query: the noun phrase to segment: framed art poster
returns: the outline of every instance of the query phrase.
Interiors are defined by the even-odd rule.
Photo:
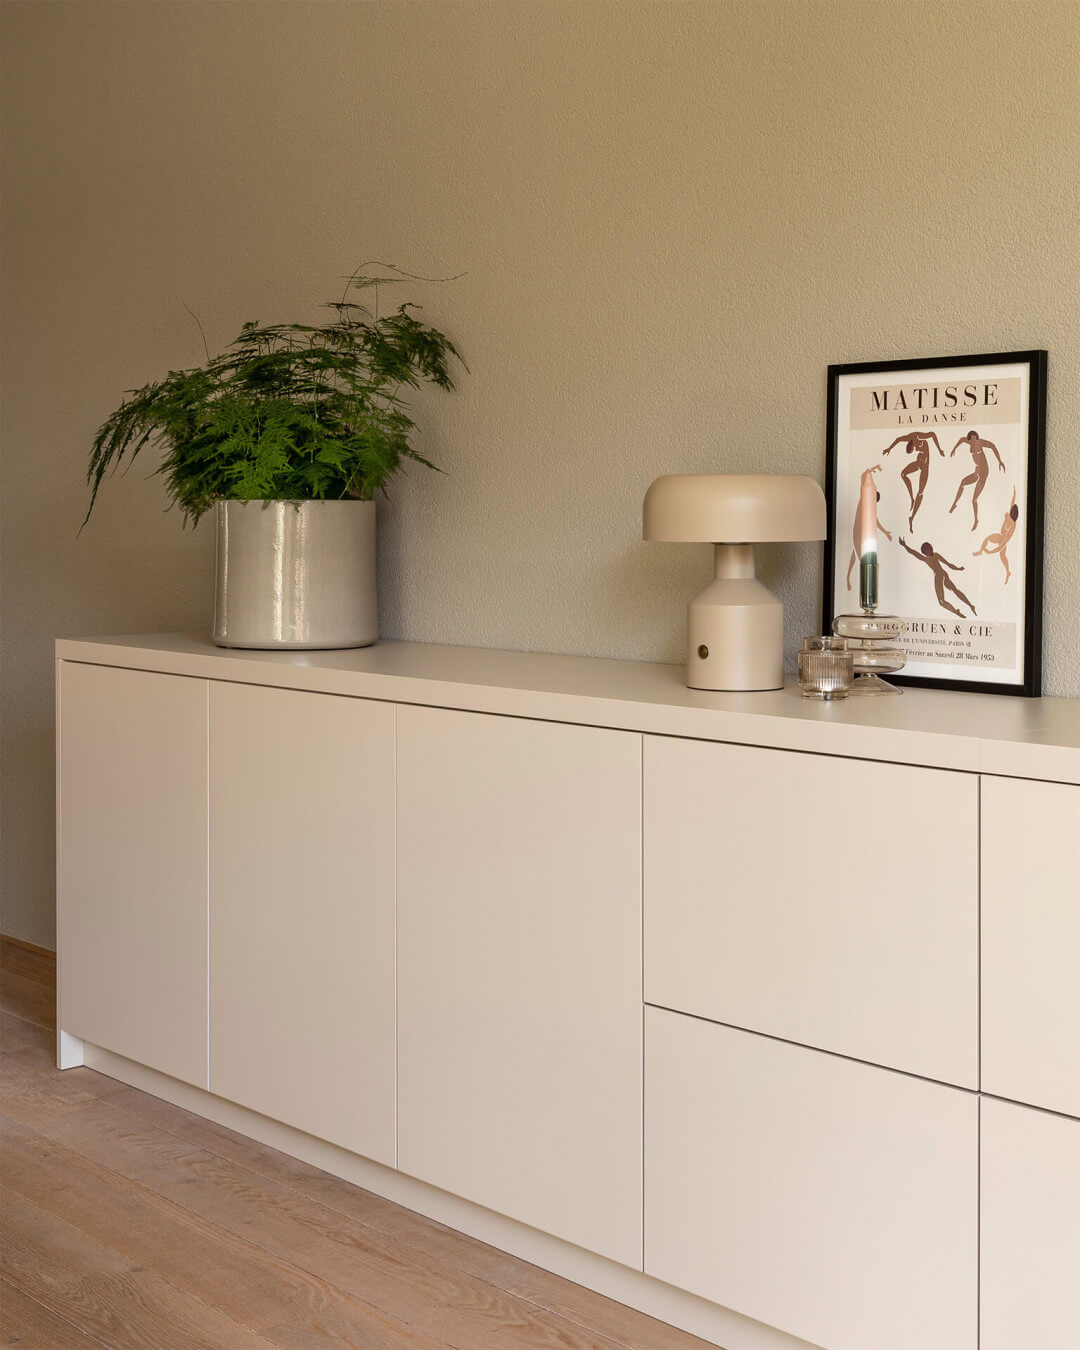
[[[1046,352],[1032,351],[991,355],[829,366],[826,487],[829,515],[824,592],[825,633],[837,614],[860,612],[858,523],[860,496],[868,482],[877,490],[878,612],[902,617],[910,627],[900,640],[908,661],[894,684],[1038,696],[1041,688],[1041,638]]]

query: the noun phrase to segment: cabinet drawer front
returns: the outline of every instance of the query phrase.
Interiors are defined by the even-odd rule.
[[[668,738],[646,737],[644,759],[645,994],[650,1003],[969,1087],[978,1086],[978,786],[974,776],[929,769]]]
[[[399,1167],[410,1174],[605,1256],[641,1268],[640,740],[630,733],[404,706],[399,711],[399,918]]]
[[[982,1084],[985,1091],[1080,1117],[1080,786],[986,777],[982,779]]]
[[[987,1098],[981,1106],[981,1350],[1075,1350],[1080,1344],[1080,1122]]]
[[[232,684],[214,684],[210,702],[211,855],[210,952],[211,956],[210,1085],[212,1092],[390,1166],[395,1163],[395,863],[394,859],[395,709],[391,704],[326,695]]]
[[[63,1030],[199,1087],[207,1086],[207,682],[178,676],[64,662],[60,666],[58,931],[60,1024]]]
[[[650,1007],[646,1012],[645,1272],[830,1350],[969,1350],[976,1345],[977,1264],[977,1097],[970,1093]]]

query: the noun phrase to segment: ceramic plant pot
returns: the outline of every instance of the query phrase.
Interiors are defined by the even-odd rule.
[[[215,503],[216,563],[213,638],[220,646],[265,649],[332,649],[369,646],[378,640],[376,576],[376,510],[374,502],[350,500],[288,502],[226,500]]]

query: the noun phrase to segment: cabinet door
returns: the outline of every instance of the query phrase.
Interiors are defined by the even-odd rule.
[[[646,1012],[645,1272],[830,1350],[974,1350],[977,1332],[977,1099],[974,1094],[650,1007]]]
[[[965,1086],[978,1087],[978,785],[974,775],[749,747],[646,736],[644,757],[645,997],[651,1003]]]
[[[1075,1350],[1080,1344],[1080,1122],[985,1097],[981,1107],[981,1350]]]
[[[211,686],[211,918],[210,1083],[212,1092],[388,1165],[395,1162],[394,897],[394,705],[359,699],[231,684]]]
[[[399,1167],[408,1173],[557,1236],[641,1268],[640,738],[630,733],[417,707],[399,710]]]
[[[187,1082],[207,1086],[207,686],[203,680],[66,662],[60,663],[58,881],[59,1021],[64,1031]]]
[[[982,1086],[987,1092],[1080,1116],[1080,786],[986,777],[982,779]]]

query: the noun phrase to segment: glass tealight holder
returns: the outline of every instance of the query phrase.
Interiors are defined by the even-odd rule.
[[[862,614],[849,614],[837,616],[833,625],[835,633],[846,641],[853,655],[856,678],[851,692],[856,695],[899,695],[903,691],[881,678],[881,674],[895,674],[906,665],[906,653],[897,643],[897,639],[909,630],[907,621],[892,615],[878,615],[874,609],[865,609]]]
[[[854,678],[854,656],[844,637],[824,635],[805,638],[798,656],[798,681],[804,698],[831,700],[847,698],[851,691]]]

